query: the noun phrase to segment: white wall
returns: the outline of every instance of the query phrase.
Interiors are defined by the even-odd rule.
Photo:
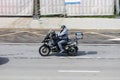
[[[80,4],[64,4],[64,0],[40,0],[41,6],[40,10],[42,15],[58,14],[63,14],[65,13],[69,16],[89,16],[104,15],[113,15],[114,13],[114,0],[80,0]]]
[[[92,15],[90,16],[104,15],[113,15],[114,13],[114,0],[81,0],[81,3],[79,4],[71,4],[73,5],[70,4],[66,5],[67,15],[70,16],[88,16]]]
[[[25,16],[29,16],[33,15],[33,0],[0,0],[0,16],[23,16],[21,15]]]

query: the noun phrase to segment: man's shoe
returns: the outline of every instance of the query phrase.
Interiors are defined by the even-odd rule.
[[[65,51],[63,50],[58,53],[63,53]]]

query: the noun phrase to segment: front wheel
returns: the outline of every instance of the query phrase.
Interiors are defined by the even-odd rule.
[[[48,56],[50,52],[50,50],[49,46],[43,45],[39,48],[39,54],[42,56]]]
[[[69,47],[68,52],[67,50],[67,55],[70,56],[77,56],[78,48],[76,47]]]

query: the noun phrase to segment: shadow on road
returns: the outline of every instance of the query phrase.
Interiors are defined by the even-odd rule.
[[[81,56],[88,55],[93,55],[97,54],[97,51],[86,51],[88,52],[84,51],[78,51],[77,56]],[[60,53],[62,54],[58,53],[53,53],[49,55],[52,56],[69,56],[65,53]]]
[[[0,65],[1,65],[5,64],[9,62],[9,59],[8,58],[0,57]]]
[[[93,55],[97,54],[97,51],[86,51],[88,52],[84,51],[78,51],[78,56],[89,55]]]

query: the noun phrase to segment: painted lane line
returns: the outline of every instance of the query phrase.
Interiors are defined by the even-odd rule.
[[[110,35],[106,35],[101,33],[93,32],[86,32],[88,33],[95,34],[106,37],[111,38],[118,38],[118,37]]]
[[[120,38],[116,38],[114,39],[107,39],[110,41],[120,41]]]
[[[100,71],[96,71],[84,70],[85,71],[81,70],[58,70],[58,72],[63,73],[100,73]]]

